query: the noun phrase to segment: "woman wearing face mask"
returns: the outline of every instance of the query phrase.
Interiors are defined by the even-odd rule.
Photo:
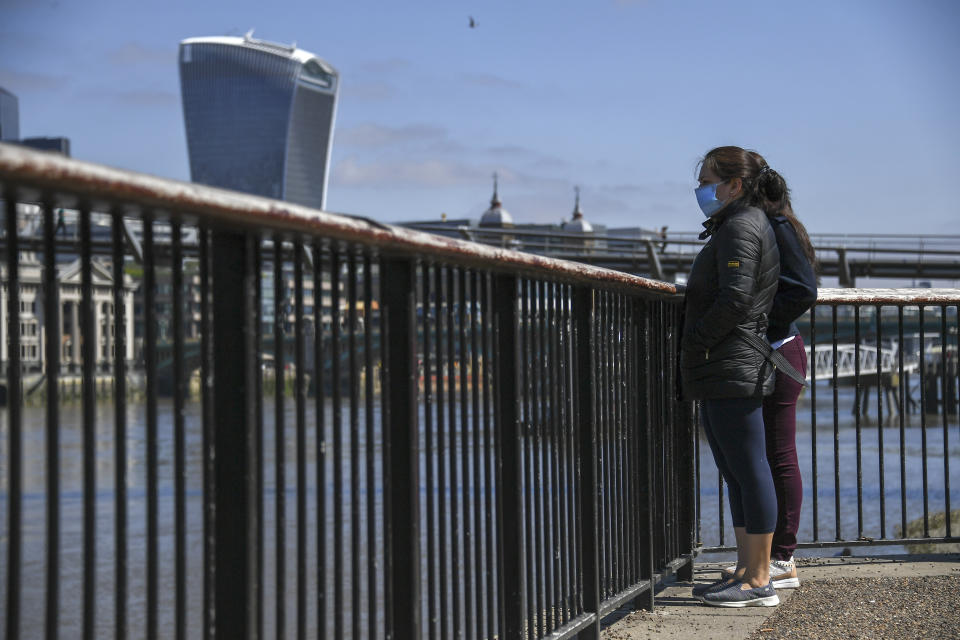
[[[709,240],[692,264],[685,295],[685,318],[681,341],[681,373],[684,398],[701,401],[701,421],[716,463],[727,484],[732,517],[737,536],[738,565],[734,576],[693,590],[707,604],[726,607],[773,606],[780,603],[770,579],[770,548],[777,517],[776,493],[766,457],[762,405],[763,397],[774,390],[774,369],[756,343],[766,346],[767,319],[777,288],[780,261],[776,237],[763,209],[760,187],[770,169],[754,155],[738,147],[719,147],[708,152],[701,161],[696,199],[707,218],[701,237]]]
[[[760,207],[766,212],[776,235],[780,258],[780,272],[777,290],[769,317],[767,336],[772,348],[780,352],[793,367],[806,376],[807,359],[803,341],[794,322],[814,304],[817,294],[816,257],[806,229],[793,212],[788,188],[784,179],[775,170],[765,172],[758,187],[761,197]],[[778,513],[771,551],[770,575],[775,588],[799,588],[799,580],[793,559],[802,501],[802,481],[796,450],[796,404],[803,385],[778,369],[774,392],[762,400],[766,442],[766,453],[773,477],[777,497]],[[758,163],[766,167],[766,161],[758,154],[752,153]],[[728,576],[736,574],[737,566],[726,569]]]

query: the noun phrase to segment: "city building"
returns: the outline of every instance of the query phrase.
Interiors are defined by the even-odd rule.
[[[20,339],[19,346],[22,370],[26,373],[47,371],[44,361],[46,341],[51,337],[46,335],[43,287],[43,266],[34,252],[22,251],[19,262],[19,317]],[[79,372],[82,361],[81,347],[83,338],[80,323],[81,273],[80,258],[57,265],[58,296],[60,307],[60,332],[52,338],[61,344],[60,360],[62,372]],[[108,263],[95,259],[91,265],[93,297],[94,322],[92,339],[95,345],[95,366],[98,371],[111,367],[115,357],[115,340],[113,283],[112,268]],[[128,275],[124,278],[124,322],[126,343],[125,360],[132,363],[134,359],[134,316],[133,311],[135,283]],[[8,325],[6,321],[0,323],[0,359],[4,372],[9,359]],[[0,308],[7,310],[9,297],[9,279],[5,263],[0,268]],[[35,205],[19,205],[23,207],[40,208]]]
[[[0,87],[0,141],[19,144],[28,147],[40,150],[58,152],[70,156],[70,140],[65,137],[33,137],[20,139],[19,122],[19,102],[16,95]]]
[[[6,142],[19,140],[19,115],[18,100],[16,96],[0,86],[0,141]]]
[[[18,143],[24,146],[43,151],[50,151],[60,153],[69,157],[70,155],[70,140],[65,137],[32,137],[21,139]]]
[[[182,97],[192,181],[287,201],[324,209],[339,82],[338,73],[325,61],[299,48],[256,40],[248,33],[245,37],[209,37],[189,38],[181,42],[179,60]]]

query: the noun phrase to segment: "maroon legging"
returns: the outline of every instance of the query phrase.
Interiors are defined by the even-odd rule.
[[[792,556],[797,544],[796,534],[798,530],[802,499],[802,480],[796,450],[796,405],[802,386],[778,370],[774,392],[764,398],[763,407],[767,459],[772,473],[777,499],[777,521],[772,543],[771,558],[778,560],[787,560]],[[807,361],[802,338],[798,335],[792,340],[777,349],[801,374],[806,375]]]

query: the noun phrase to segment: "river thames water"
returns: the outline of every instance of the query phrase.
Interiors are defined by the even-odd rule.
[[[46,481],[45,408],[25,407],[23,415],[23,548],[21,600],[23,638],[37,637],[43,630],[46,528],[45,509]],[[83,477],[81,404],[64,404],[61,408],[61,520],[60,625],[62,637],[75,637],[81,624]],[[146,406],[132,402],[127,406],[128,558],[128,602],[130,637],[142,637],[145,605]],[[114,436],[112,403],[104,402],[97,407],[97,637],[112,638],[114,555]],[[187,590],[189,637],[198,637],[202,596],[202,495],[200,405],[197,401],[186,404]],[[944,511],[944,455],[942,418],[928,415],[926,430],[920,428],[920,415],[905,415],[904,454],[908,522],[923,515],[923,436],[925,430],[929,513]],[[173,547],[174,510],[172,404],[162,399],[158,407],[159,581],[161,638],[171,634],[174,590]],[[817,440],[819,540],[835,539],[834,436],[832,390],[825,386],[818,387]],[[857,455],[851,389],[841,389],[838,416],[841,534],[846,540],[857,537]],[[864,536],[880,537],[879,438],[875,418],[875,397],[868,416],[861,419],[861,446]],[[296,552],[294,414],[293,401],[286,401],[286,461],[288,630],[293,629]],[[897,416],[882,428],[886,509],[886,537],[897,537],[901,514],[900,428]],[[798,448],[805,492],[799,539],[813,540],[812,440],[809,398],[804,397],[798,411]],[[718,544],[718,494],[715,468],[706,441],[700,438],[702,542],[707,546]],[[8,502],[7,496],[9,435],[3,411],[0,444],[0,558],[0,619],[5,618]],[[264,399],[266,550],[274,548],[273,508],[273,401]],[[948,429],[952,507],[960,506],[960,436],[955,415],[950,417]],[[275,604],[268,588],[265,625],[268,632],[273,628]],[[267,556],[265,584],[275,585],[271,555]],[[308,598],[310,626],[315,629],[316,611],[314,601]],[[801,551],[798,555],[832,555],[837,549]],[[368,484],[362,473],[358,495],[365,499]],[[315,451],[314,433],[308,428],[307,451]],[[315,549],[309,544],[308,567],[316,566]],[[733,541],[727,510],[725,544]],[[899,546],[870,550],[898,553],[905,549]],[[307,425],[313,424],[313,402],[308,403]],[[349,485],[349,460],[344,461],[344,482]],[[365,420],[361,410],[358,417],[362,442]],[[377,464],[373,487],[379,486],[381,469]],[[327,508],[327,523],[332,528],[333,508]],[[343,504],[345,517],[349,518],[349,495]],[[382,580],[375,590],[378,601],[382,596]],[[311,460],[306,477],[315,478]],[[328,548],[328,566],[332,566],[333,551]],[[374,490],[378,513],[381,494]],[[315,499],[312,481],[308,505]],[[332,483],[332,471],[327,470],[328,484]],[[332,589],[332,577],[327,575],[327,586]],[[315,579],[307,589],[316,592]],[[349,584],[343,586],[349,598]]]

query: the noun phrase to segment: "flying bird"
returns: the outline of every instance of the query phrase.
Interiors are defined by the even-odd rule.
[[[469,16],[469,26],[470,28],[474,28],[478,25],[477,24],[475,20],[472,16]]]

